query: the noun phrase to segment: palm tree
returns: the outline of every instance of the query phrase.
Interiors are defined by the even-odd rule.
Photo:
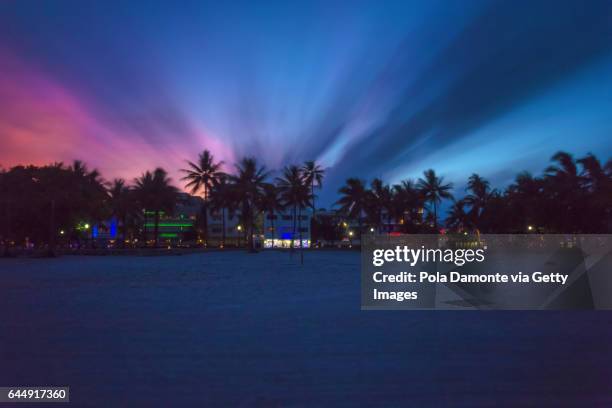
[[[211,189],[213,188],[214,183],[224,176],[224,173],[220,170],[224,162],[214,162],[214,156],[207,150],[199,154],[197,163],[187,161],[189,168],[180,170],[187,175],[180,180],[187,181],[186,187],[190,190],[191,194],[195,194],[202,191],[203,203],[202,209],[204,229],[204,237],[205,245],[208,246],[208,203]]]
[[[516,176],[514,182],[506,190],[504,196],[509,218],[506,225],[514,232],[524,231],[526,225],[534,225],[542,227],[547,224],[545,215],[549,212],[547,209],[550,200],[544,194],[544,189],[545,183],[543,179],[534,177],[531,173],[524,171]],[[507,228],[504,232],[509,232]]]
[[[368,201],[367,210],[369,217],[379,231],[384,222],[382,218],[384,212],[386,215],[387,224],[390,224],[390,220],[394,210],[393,205],[393,192],[390,186],[383,183],[382,179],[376,178],[371,183],[371,188],[368,194]]]
[[[606,174],[605,170],[601,163],[593,154],[589,153],[584,157],[576,161],[582,166],[583,170],[581,176],[587,188],[588,188],[592,191],[596,191],[606,185],[610,178]]]
[[[578,172],[578,168],[573,156],[566,152],[560,151],[553,155],[551,159],[555,164],[548,167],[545,171],[545,185],[546,195],[551,198],[551,211],[553,212],[554,226],[558,231],[569,232],[579,232],[582,228],[582,221],[588,216],[583,198],[579,192],[583,191],[584,180]]]
[[[228,177],[224,176],[215,181],[210,192],[210,200],[211,210],[218,212],[221,211],[222,221],[222,247],[225,247],[226,235],[226,211],[228,211],[231,218],[236,208],[235,191],[232,184],[228,183]]]
[[[588,197],[586,205],[588,209],[589,216],[585,220],[586,222],[585,229],[591,232],[602,232],[606,230],[606,226],[612,212],[612,174],[608,175],[605,168],[601,163],[594,155],[589,153],[584,157],[576,161],[582,166],[581,177],[586,196]]]
[[[578,170],[575,162],[572,156],[568,152],[559,151],[552,156],[551,161],[558,163],[550,166],[544,171],[549,175],[561,177],[578,178]]]
[[[240,204],[241,216],[245,224],[245,232],[247,235],[249,251],[255,252],[253,238],[255,218],[258,210],[257,205],[261,200],[260,198],[263,193],[263,187],[268,174],[264,166],[259,166],[255,158],[243,158],[236,166],[236,172],[237,174],[230,176],[230,180],[234,183],[236,191],[236,198]]]
[[[301,221],[301,210],[312,204],[311,201],[310,187],[300,169],[296,165],[284,167],[283,176],[276,179],[278,188],[283,206],[288,207],[293,207],[293,231],[291,245],[291,249],[293,249],[296,232],[296,219],[300,238],[300,249],[302,246]]]
[[[125,184],[125,180],[121,179],[114,179],[108,190],[110,198],[110,205],[112,213],[121,223],[122,227],[122,246],[124,245],[127,237],[127,218],[135,212],[133,196],[131,188]]]
[[[160,214],[162,212],[169,213],[173,211],[176,202],[178,191],[175,187],[171,185],[171,179],[167,177],[167,172],[161,168],[156,168],[153,172],[147,171],[140,177],[135,180],[135,186],[134,191],[145,214],[145,238],[146,236],[146,225],[147,219],[146,214],[148,210],[154,212],[154,237],[155,245],[157,248],[158,242]]]
[[[469,214],[473,224],[476,229],[476,233],[480,234],[480,221],[486,208],[491,193],[489,182],[477,174],[473,173],[469,178],[468,181],[467,189],[470,193],[462,201],[470,207],[470,212]]]
[[[453,228],[460,231],[469,228],[470,222],[470,216],[465,210],[465,206],[466,204],[464,200],[457,200],[459,201],[454,201],[446,220],[446,224],[449,228]]]
[[[83,162],[79,160],[75,160],[69,170],[72,173],[74,186],[79,194],[77,200],[74,204],[78,210],[81,217],[91,222],[91,224],[99,223],[108,217],[109,213],[107,192],[105,187],[105,183],[97,169],[89,171],[87,165]],[[94,230],[92,226],[91,231],[91,240],[93,246]],[[63,167],[60,163],[59,169]]]
[[[315,186],[321,189],[324,176],[325,170],[315,163],[315,161],[306,161],[301,169],[306,184],[310,186],[310,191],[312,198],[312,206],[313,218],[316,212],[315,203],[315,197],[314,190]]]
[[[274,220],[276,216],[275,213],[284,209],[283,203],[281,202],[279,189],[273,184],[265,184],[263,194],[261,198],[260,208],[266,213],[269,218],[271,222],[272,230],[272,236],[274,240],[276,237],[275,223]]]
[[[452,199],[453,197],[450,191],[452,188],[452,183],[444,184],[444,180],[443,177],[438,177],[433,169],[429,169],[424,172],[424,178],[419,179],[417,186],[421,191],[426,201],[431,203],[433,207],[433,217],[434,229],[438,231],[437,212],[438,204],[442,202],[443,199]]]
[[[41,202],[48,203],[49,206],[44,205],[43,210],[49,221],[48,225],[49,229],[48,250],[47,255],[51,257],[55,257],[55,251],[57,230],[56,226],[70,221],[68,214],[78,214],[77,217],[87,214],[91,205],[100,204],[86,201],[92,197],[86,197],[81,178],[75,178],[74,174],[70,168],[66,167],[60,162],[54,164],[42,167],[38,169],[31,167],[33,175],[32,180],[36,186],[37,191],[41,197]]]
[[[362,224],[362,215],[367,207],[368,194],[366,189],[362,180],[354,178],[348,178],[345,185],[339,189],[339,193],[342,195],[336,204],[340,205],[340,212],[347,215],[351,220],[357,220],[359,231],[359,237],[361,240]]]
[[[416,186],[413,180],[409,179],[405,180],[402,180],[401,183],[393,186],[393,195],[392,208],[394,217],[404,225],[404,231],[408,231],[410,226],[415,227],[422,222],[422,210],[424,205],[422,195]]]

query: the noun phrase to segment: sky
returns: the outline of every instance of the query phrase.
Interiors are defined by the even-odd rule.
[[[425,169],[433,168],[461,193],[470,174],[476,172],[491,180],[493,186],[504,187],[523,169],[539,174],[557,150],[566,150],[579,157],[591,151],[604,161],[612,156],[612,2],[608,1],[377,1],[204,2],[0,0],[0,165],[38,164],[79,159],[100,170],[106,179],[121,177],[129,180],[160,165],[168,170],[177,186],[181,186],[179,169],[207,148],[231,170],[236,159],[252,155],[273,172],[288,164],[314,159],[328,170],[319,204],[329,207],[346,177],[381,178],[390,183],[420,176]]]

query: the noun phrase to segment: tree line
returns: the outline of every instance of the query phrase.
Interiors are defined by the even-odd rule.
[[[83,162],[76,161],[72,164],[56,163],[45,166],[17,166],[0,172],[0,199],[1,219],[0,239],[4,248],[28,242],[46,246],[52,251],[59,239],[78,241],[93,236],[93,226],[113,217],[119,220],[120,244],[124,244],[128,236],[138,236],[145,243],[149,234],[153,235],[152,246],[159,246],[159,226],[162,215],[172,214],[177,202],[179,192],[163,168],[147,171],[128,184],[123,178],[106,183],[97,170],[89,170]],[[253,158],[244,158],[237,163],[232,174],[221,171],[224,162],[217,162],[209,151],[204,150],[195,162],[187,161],[187,168],[180,170],[185,175],[181,180],[192,194],[201,194],[204,203],[196,223],[206,245],[208,240],[208,211],[222,213],[223,231],[222,243],[225,243],[225,213],[238,214],[249,249],[253,249],[257,218],[263,213],[269,215],[273,225],[275,212],[289,210],[295,215],[293,233],[300,229],[301,212],[308,208],[315,208],[315,189],[322,186],[324,170],[313,161],[307,161],[301,166],[286,166],[279,177],[270,181],[270,173]],[[146,230],[152,220],[153,231]]]
[[[286,166],[278,177],[271,179],[271,173],[254,158],[244,158],[235,164],[232,172],[221,171],[225,165],[206,150],[182,170],[185,189],[203,198],[203,210],[197,220],[205,244],[208,239],[208,212],[213,211],[222,214],[224,244],[226,213],[238,214],[249,249],[254,247],[253,235],[257,232],[256,221],[261,214],[269,218],[273,229],[276,212],[289,211],[293,216],[293,235],[302,230],[300,222],[304,211],[311,211],[313,219],[313,238],[339,238],[344,233],[338,224],[339,217],[351,222],[357,236],[367,228],[380,232],[437,233],[444,229],[456,232],[468,231],[488,233],[602,233],[610,231],[612,223],[612,160],[603,165],[592,153],[576,160],[567,152],[556,153],[540,177],[525,172],[519,173],[513,183],[503,190],[494,189],[487,180],[477,174],[470,176],[464,196],[456,199],[452,193],[454,187],[431,169],[424,172],[422,177],[416,180],[407,179],[391,186],[375,178],[368,184],[359,178],[349,178],[338,192],[337,217],[325,212],[316,214],[316,189],[322,188],[325,170],[313,161]],[[145,172],[130,183],[120,178],[106,183],[97,170],[91,170],[80,160],[68,165],[59,163],[43,166],[16,166],[0,172],[1,237],[5,249],[11,242],[20,245],[27,241],[53,248],[59,238],[77,239],[88,236],[93,225],[113,217],[119,220],[121,238],[140,234],[146,241],[147,233],[152,233],[155,246],[159,241],[159,224],[162,214],[171,214],[176,204],[179,191],[163,168]],[[152,221],[153,231],[147,231],[148,221]],[[449,208],[443,221],[441,215],[445,207]]]
[[[403,233],[437,233],[443,228],[452,232],[501,233],[608,233],[612,228],[612,159],[603,165],[592,153],[576,160],[568,152],[559,152],[551,157],[551,163],[539,177],[522,171],[506,189],[493,189],[488,181],[478,174],[472,174],[468,179],[465,194],[459,199],[452,194],[453,184],[447,183],[431,169],[424,172],[422,178],[415,180],[408,179],[390,186],[379,179],[373,179],[368,188],[362,180],[350,178],[340,190],[340,211],[359,224],[358,229],[362,232],[364,223],[380,231],[389,229],[389,225]],[[445,221],[440,223],[440,208],[444,203],[450,206]]]

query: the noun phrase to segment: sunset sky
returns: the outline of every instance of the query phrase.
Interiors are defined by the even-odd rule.
[[[521,170],[541,171],[553,153],[563,149],[578,155],[593,152],[604,161],[612,156],[612,1],[420,1],[188,2],[0,0],[0,164],[6,168],[17,164],[83,160],[103,173],[104,178],[123,177],[130,180],[145,170],[163,165],[178,183],[178,169],[205,147],[228,164],[245,155],[256,156],[271,169],[313,158],[329,169],[322,201],[328,205],[347,176],[380,177],[389,182],[420,175],[424,169],[432,168],[461,187],[471,172],[479,172],[498,186],[504,186]]]

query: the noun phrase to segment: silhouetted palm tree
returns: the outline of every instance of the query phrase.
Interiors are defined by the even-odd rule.
[[[87,220],[93,226],[90,230],[91,237],[93,245],[94,231],[93,225],[97,224],[106,219],[109,215],[108,198],[105,186],[105,183],[97,169],[89,171],[86,164],[79,160],[75,160],[70,168],[73,175],[74,182],[74,186],[79,192],[80,201],[74,203],[80,213],[81,217]]]
[[[469,177],[468,182],[467,189],[471,194],[466,195],[462,201],[470,207],[469,215],[471,219],[471,223],[475,228],[478,235],[480,232],[480,222],[487,205],[491,193],[489,182],[477,174],[474,173]]]
[[[584,157],[576,161],[582,166],[582,171],[580,174],[586,199],[586,205],[589,216],[585,218],[585,224],[582,229],[591,232],[606,232],[606,225],[610,220],[612,212],[612,174],[607,174],[605,168],[601,163],[594,155],[589,153]]]
[[[551,198],[551,210],[554,214],[555,224],[553,228],[560,231],[570,231],[572,223],[582,224],[583,218],[587,216],[582,196],[576,193],[582,188],[583,180],[578,172],[578,168],[573,156],[566,152],[561,151],[554,154],[550,160],[556,163],[547,168],[545,172],[545,187],[547,196]],[[573,232],[577,232],[582,228],[578,227],[577,231]]]
[[[121,179],[114,179],[108,190],[110,198],[110,205],[112,213],[121,223],[122,239],[121,246],[124,246],[127,234],[128,217],[135,213],[136,208],[135,204],[136,204],[130,187],[125,184],[125,180]]]
[[[189,168],[180,170],[187,175],[180,180],[187,181],[186,187],[190,190],[191,194],[195,194],[201,191],[203,199],[203,207],[202,209],[204,229],[204,237],[205,245],[208,246],[208,204],[210,191],[213,187],[214,183],[224,176],[224,173],[220,170],[224,162],[214,162],[214,156],[207,150],[199,154],[197,163],[187,161]]]
[[[74,173],[70,168],[66,168],[61,162],[40,168],[39,171],[32,169],[35,175],[32,179],[41,198],[41,201],[49,206],[43,205],[44,214],[48,215],[48,223],[49,227],[48,236],[48,248],[47,255],[52,257],[55,256],[55,250],[57,238],[57,228],[59,218],[59,225],[61,225],[69,219],[64,215],[69,213],[72,205],[83,205],[83,209],[74,211],[80,217],[84,212],[86,213],[92,203],[86,202],[83,189],[81,182],[81,178],[75,178]],[[61,188],[67,184],[71,185],[71,189]],[[76,204],[71,202],[75,198]]]
[[[258,210],[257,205],[261,200],[261,196],[263,193],[263,187],[268,174],[264,166],[259,166],[254,158],[243,158],[236,166],[236,170],[237,174],[230,176],[230,180],[235,184],[237,198],[240,205],[241,217],[245,224],[249,250],[254,252],[253,232],[254,234],[254,223]]]
[[[167,177],[167,172],[161,168],[157,168],[153,172],[147,171],[140,177],[135,180],[135,184],[134,191],[139,202],[145,213],[145,227],[146,225],[146,212],[150,211],[154,213],[154,236],[155,246],[159,245],[158,244],[160,213],[171,213],[174,209],[176,202],[178,190],[171,184],[171,179]]]
[[[281,202],[280,191],[275,185],[271,184],[265,184],[263,190],[263,194],[261,198],[261,202],[259,206],[269,218],[271,222],[272,233],[273,239],[276,238],[275,222],[276,212],[284,209],[283,203]]]
[[[294,249],[294,242],[296,235],[296,226],[299,231],[300,247],[302,247],[301,219],[301,210],[309,206],[311,202],[310,185],[306,183],[306,180],[299,167],[293,165],[285,167],[282,176],[276,179],[277,184],[280,195],[281,201],[284,207],[293,207],[293,231],[291,244],[291,248]]]
[[[447,223],[454,228],[460,224],[478,231],[498,233],[533,231],[555,233],[590,233],[609,232],[612,227],[612,160],[604,165],[591,153],[575,161],[569,153],[559,152],[552,157],[553,162],[540,177],[521,172],[512,184],[501,192],[491,189],[487,181],[475,175],[469,178],[467,196],[452,206]],[[0,172],[0,232],[2,239],[22,243],[26,242],[48,247],[52,254],[58,237],[75,239],[85,230],[82,226],[123,213],[121,198],[127,188],[124,183],[116,182],[109,192],[105,191],[100,174],[94,170],[90,172],[82,161],[76,161],[69,166],[59,163],[43,166],[17,166]],[[417,232],[421,230],[422,210],[426,201],[428,207],[427,218],[436,227],[438,220],[438,206],[442,200],[450,197],[450,184],[446,184],[430,169],[416,186],[412,181],[406,180],[390,189],[380,180],[373,181],[371,192],[358,179],[350,179],[340,190],[341,196],[337,203],[348,217],[359,222],[360,233],[364,213],[369,215],[373,223],[381,225],[380,217],[385,210],[397,220],[403,232]],[[255,219],[261,211],[269,212],[266,202],[265,170],[259,167],[253,159],[244,159],[237,166],[237,174],[211,187],[207,184],[205,196],[220,211],[232,210],[232,203],[240,210],[251,249]],[[160,204],[159,188],[152,186],[169,183],[164,171],[145,172],[139,179],[133,196],[141,207],[155,213],[156,226],[165,205]],[[339,231],[338,223],[330,216],[316,227],[334,240]],[[318,182],[304,182],[310,196]],[[464,212],[473,215],[476,225],[464,220]],[[389,192],[392,196],[391,212],[386,208]],[[228,189],[230,194],[216,194],[217,186],[219,191]],[[302,171],[291,170],[294,174],[306,172],[302,166]],[[217,197],[223,197],[223,203],[217,201]],[[215,163],[210,157],[205,162]],[[154,180],[166,180],[160,184]],[[145,237],[147,223],[145,218]]]
[[[322,188],[322,184],[324,176],[325,170],[315,163],[315,161],[306,161],[301,169],[306,184],[310,186],[310,193],[312,197],[312,208],[313,218],[316,212],[315,203],[315,195],[314,191],[315,187]]]
[[[393,192],[390,186],[386,184],[379,178],[375,178],[371,183],[371,188],[368,192],[368,200],[366,212],[371,221],[380,232],[381,227],[384,223],[383,218],[384,213],[386,217],[387,224],[390,224],[392,216],[394,212],[394,197]]]
[[[228,182],[228,177],[224,176],[215,181],[210,192],[210,206],[213,211],[221,212],[222,220],[222,241],[221,245],[225,247],[226,237],[226,211],[228,212],[230,217],[232,217],[236,209],[236,192],[234,186]]]
[[[450,191],[452,188],[452,183],[443,184],[445,183],[443,177],[437,177],[433,169],[429,169],[424,172],[424,178],[419,179],[417,186],[421,191],[426,201],[430,203],[433,207],[433,213],[432,211],[434,228],[437,232],[438,226],[438,221],[437,212],[438,204],[442,202],[443,199],[452,199],[453,197]]]
[[[405,232],[410,230],[410,227],[414,228],[418,225],[422,223],[422,213],[424,204],[422,195],[412,180],[408,179],[393,186],[394,195],[392,205],[393,214],[396,219],[402,223]]]
[[[550,166],[544,171],[549,175],[568,178],[577,179],[578,177],[578,170],[575,162],[572,156],[568,152],[559,151],[552,156],[551,161],[558,163]]]
[[[464,200],[455,201],[449,211],[448,216],[446,220],[446,225],[451,228],[461,231],[470,227],[471,222],[470,219],[471,219],[470,215],[465,211],[465,206],[466,204]]]
[[[350,178],[346,180],[346,185],[340,188],[339,191],[341,195],[340,199],[335,203],[340,205],[340,212],[346,215],[350,219],[358,221],[359,237],[361,240],[362,224],[362,216],[367,207],[368,193],[362,180],[354,178]]]
[[[600,162],[593,154],[589,153],[584,157],[576,161],[583,167],[583,170],[581,176],[586,187],[592,191],[596,191],[606,185],[609,179],[609,178]]]
[[[507,224],[512,226],[512,231],[505,230],[504,232],[524,232],[527,225],[536,225],[543,226],[545,223],[543,219],[543,215],[548,204],[548,200],[544,199],[543,195],[544,191],[544,181],[539,178],[535,178],[530,172],[521,172],[516,177],[514,182],[506,189],[505,196],[506,207],[509,207]],[[503,215],[496,213],[497,218]]]

